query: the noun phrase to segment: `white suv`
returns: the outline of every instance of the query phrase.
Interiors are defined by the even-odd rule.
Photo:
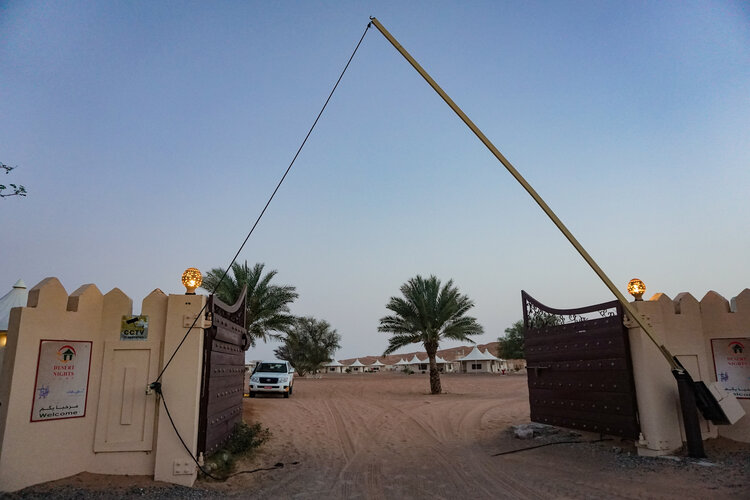
[[[249,390],[249,395],[251,398],[260,393],[282,393],[286,399],[293,393],[293,387],[294,369],[288,361],[272,360],[274,361],[264,361],[258,364],[250,377]]]

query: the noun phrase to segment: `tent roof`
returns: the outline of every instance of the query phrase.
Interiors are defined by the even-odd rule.
[[[386,366],[385,364],[380,362],[380,361],[376,359],[370,366],[378,366],[378,367],[382,366]]]
[[[488,347],[485,351],[485,353],[486,355],[492,357],[490,358],[496,360],[500,361],[504,361],[503,359],[495,356],[490,353],[489,349]]]
[[[436,363],[439,364],[444,364],[448,363],[447,361],[440,357],[441,356],[436,355]]]
[[[353,367],[364,367],[365,365],[360,362],[359,359],[356,359],[356,360],[348,366]]]
[[[345,366],[336,360],[333,360],[329,362],[323,365],[323,366],[328,367],[340,367]]]
[[[421,360],[415,354],[413,358],[410,360],[408,364],[422,364],[426,362]]]
[[[396,364],[395,362],[395,366],[400,366],[407,365],[411,364],[407,361],[405,361],[402,357]]]
[[[7,331],[8,327],[10,311],[12,307],[24,307],[27,305],[28,291],[24,282],[19,279],[10,291],[0,299],[0,331]]]
[[[493,360],[500,360],[493,355],[482,351],[475,345],[471,352],[467,355],[463,357],[458,359],[457,361],[470,361]]]

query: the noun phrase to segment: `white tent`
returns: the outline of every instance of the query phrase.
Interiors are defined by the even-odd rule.
[[[346,368],[350,368],[352,372],[360,372],[360,373],[364,372],[365,365],[360,362],[359,359],[355,359],[355,361]]]
[[[13,286],[10,292],[9,292],[0,299],[0,334],[5,334],[8,329],[10,310],[15,307],[24,307],[27,305],[28,291],[24,282],[19,279]]]
[[[370,370],[376,372],[378,372],[388,366],[376,359],[373,363],[369,365]]]
[[[422,361],[415,354],[409,362],[409,364],[415,372],[420,371],[418,372],[425,373],[429,368],[429,361],[427,360]]]
[[[438,365],[438,369],[442,372],[452,372],[454,371],[454,367],[452,362],[447,361],[439,356],[440,355],[436,355],[436,364]]]
[[[323,371],[326,373],[343,373],[344,365],[334,359],[330,362],[322,365]]]
[[[458,359],[461,366],[461,371],[465,373],[478,373],[482,372],[489,373],[493,373],[500,372],[503,368],[503,361],[488,352],[483,352],[476,345],[470,353],[463,357]]]
[[[13,307],[24,307],[27,305],[28,291],[23,281],[19,279],[13,286],[10,292],[0,298],[0,368],[2,366],[4,355],[4,347],[7,341],[7,334],[10,312]]]
[[[394,371],[399,370],[397,371],[402,371],[408,367],[409,363],[402,358],[400,358],[399,361],[392,365],[390,365],[388,369]]]

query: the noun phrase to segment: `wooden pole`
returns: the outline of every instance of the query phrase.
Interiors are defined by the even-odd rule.
[[[622,305],[627,314],[632,318],[656,346],[669,364],[672,370],[683,370],[674,361],[672,355],[665,346],[657,342],[650,327],[599,266],[535,190],[484,134],[419,64],[387,30],[376,18],[370,17],[371,21],[381,33],[427,82],[503,165],[522,186],[563,234],[604,283]]]

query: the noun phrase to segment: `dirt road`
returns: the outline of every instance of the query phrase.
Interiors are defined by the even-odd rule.
[[[648,459],[630,455],[632,444],[614,441],[585,444],[563,444],[499,456],[493,454],[537,445],[544,441],[516,439],[507,430],[511,425],[529,422],[526,382],[525,376],[444,375],[443,380],[444,395],[429,395],[426,375],[366,374],[331,376],[320,379],[298,379],[291,399],[270,396],[245,400],[245,421],[258,421],[271,430],[273,437],[256,456],[239,464],[239,470],[285,463],[282,469],[237,476],[221,484],[203,481],[196,485],[233,496],[260,498],[529,498],[750,498],[750,446],[722,440],[706,443],[712,465],[699,465],[688,460]],[[543,442],[572,439],[563,431]],[[587,435],[577,440],[590,440],[595,437]]]

